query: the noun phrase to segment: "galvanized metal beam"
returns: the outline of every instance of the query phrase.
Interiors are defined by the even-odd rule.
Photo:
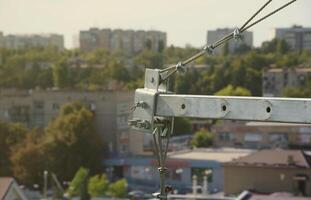
[[[189,95],[160,94],[157,96],[156,103],[155,116],[172,117],[185,117],[196,118],[219,119],[237,120],[258,121],[275,122],[298,123],[311,123],[311,99],[275,98],[253,97],[229,97],[211,96]]]

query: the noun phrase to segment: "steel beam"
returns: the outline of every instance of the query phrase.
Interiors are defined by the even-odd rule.
[[[219,119],[257,121],[275,122],[298,123],[311,123],[311,99],[283,98],[246,97],[229,97],[211,96],[187,95],[159,94],[156,99],[156,103],[155,116],[172,117],[185,117],[196,118]]]

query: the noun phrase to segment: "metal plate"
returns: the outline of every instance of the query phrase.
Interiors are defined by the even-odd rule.
[[[144,102],[145,106],[143,107],[136,107],[133,113],[133,120],[130,120],[133,122],[132,127],[143,132],[153,133],[152,132],[152,131],[154,127],[154,120],[155,106],[155,101],[157,93],[158,92],[154,90],[142,89],[137,89],[135,92],[135,102]],[[140,128],[139,123],[149,123],[149,127],[141,127]]]

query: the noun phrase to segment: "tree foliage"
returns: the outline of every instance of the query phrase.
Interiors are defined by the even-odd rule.
[[[195,133],[191,142],[191,145],[198,148],[205,148],[213,146],[214,141],[214,137],[212,133],[206,130],[201,130]]]
[[[33,132],[28,134],[25,140],[19,144],[14,147],[14,152],[10,157],[12,164],[12,168],[14,176],[22,183],[28,186],[35,184],[40,184],[43,179],[43,173],[45,169],[44,164],[46,161],[46,156],[44,147],[41,142],[42,140],[41,132]]]
[[[235,89],[232,85],[228,85],[228,86],[215,93],[216,96],[251,96],[251,95],[250,91],[245,88],[241,87],[235,87]]]
[[[114,52],[110,52],[104,49],[98,49],[91,52],[81,52],[78,50],[71,50],[59,51],[53,47],[16,50],[0,49],[0,55],[1,59],[0,68],[0,88],[5,88],[10,87],[23,89],[42,88],[74,88],[91,90],[106,89],[110,89],[113,84],[116,89],[127,90],[132,90],[138,87],[143,87],[145,67],[152,68],[162,68],[176,63],[196,53],[199,50],[188,45],[184,48],[170,46],[157,52],[147,48],[131,57],[126,56],[121,51]],[[299,65],[311,66],[310,52],[305,50],[300,52],[292,51],[289,45],[283,40],[274,39],[263,43],[261,47],[252,49],[244,45],[240,45],[233,54],[228,53],[227,45],[223,46],[223,55],[203,56],[191,64],[202,64],[207,65],[209,69],[205,70],[190,69],[185,75],[178,74],[172,82],[174,90],[179,93],[190,94],[213,94],[229,85],[246,88],[251,92],[251,95],[258,96],[262,96],[262,68],[268,67],[272,64],[278,67],[291,67]],[[151,45],[145,44],[147,47]]]
[[[86,167],[92,171],[98,171],[100,168],[100,164],[102,157],[101,151],[102,147],[101,139],[95,130],[94,124],[93,115],[88,109],[78,102],[76,102],[65,105],[61,108],[59,116],[49,124],[45,131],[46,135],[44,143],[48,156],[48,169],[56,173],[61,180],[69,180],[80,166]]]
[[[61,181],[66,181],[71,180],[77,170],[82,166],[87,167],[93,173],[100,171],[102,158],[102,140],[95,130],[94,124],[93,113],[80,103],[74,102],[63,106],[60,111],[59,115],[51,122],[45,130],[30,130],[24,129],[18,125],[12,125],[11,127],[7,124],[0,124],[0,129],[4,130],[0,132],[0,138],[3,134],[8,135],[1,141],[8,141],[0,147],[4,149],[0,153],[0,158],[1,162],[5,162],[8,169],[1,169],[2,165],[0,167],[0,171],[6,175],[10,175],[10,169],[15,177],[22,183],[26,185],[38,184],[41,179],[44,170],[55,173]],[[23,136],[27,133],[27,137]]]
[[[173,132],[174,136],[179,135],[190,134],[192,131],[192,127],[189,119],[185,118],[175,118],[174,121],[174,127]]]
[[[125,179],[120,179],[122,180],[119,180],[115,182],[110,184],[108,190],[108,192],[109,196],[118,198],[122,198],[126,197],[127,193],[127,183]]]
[[[84,183],[85,184],[86,184],[88,180],[88,178],[89,170],[83,167],[80,167],[75,174],[74,177],[70,183],[67,193],[70,197],[74,197],[82,195],[81,192],[83,192]]]
[[[25,127],[20,124],[10,124],[1,120],[0,123],[0,176],[5,176],[12,175],[12,164],[10,160],[10,156],[14,153],[14,146],[15,146],[24,140],[28,131]]]
[[[88,186],[88,193],[89,193],[91,197],[103,197],[107,195],[107,191],[109,186],[109,182],[106,175],[104,174],[100,174],[93,176],[89,179]]]

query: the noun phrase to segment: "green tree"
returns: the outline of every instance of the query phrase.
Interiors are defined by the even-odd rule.
[[[229,53],[229,45],[230,44],[226,43],[222,46],[222,54],[223,56],[227,56]]]
[[[67,191],[67,192],[70,197],[74,197],[83,195],[82,192],[85,192],[83,187],[86,187],[83,185],[87,183],[87,182],[89,171],[89,170],[83,167],[80,167],[75,174],[74,177],[70,183],[69,187]]]
[[[16,145],[20,144],[25,138],[28,131],[25,127],[20,124],[10,124],[1,120],[0,121],[0,176],[8,176],[12,175],[12,164],[10,160],[10,156],[14,153],[13,147]]]
[[[251,95],[250,91],[245,88],[241,87],[235,87],[235,89],[232,85],[228,85],[228,86],[215,93],[216,96],[251,96]]]
[[[89,193],[91,197],[102,197],[106,196],[107,191],[109,186],[109,182],[106,175],[104,174],[100,174],[102,175],[96,175],[90,178],[88,184],[88,193]]]
[[[290,49],[290,47],[285,40],[278,40],[277,44],[276,49],[278,53],[283,54],[287,53]]]
[[[288,87],[283,90],[283,95],[284,97],[299,98],[305,98],[310,97],[310,93],[307,89],[297,88],[290,88]]]
[[[60,111],[60,113],[55,120],[51,122],[45,130],[46,134],[44,142],[46,149],[47,160],[46,164],[49,171],[53,171],[61,180],[70,180],[78,169],[82,166],[84,166],[91,170],[92,173],[99,171],[100,169],[102,157],[102,144],[100,136],[96,133],[94,125],[94,118],[93,113],[80,103],[78,102],[74,102],[63,106]]]
[[[41,183],[43,175],[45,159],[44,147],[41,142],[42,140],[42,132],[36,131],[38,130],[33,130],[33,132],[28,132],[26,139],[22,142],[16,145],[12,148],[14,153],[11,154],[10,159],[12,163],[12,167],[13,175],[22,183],[28,186],[35,184]]]
[[[174,126],[173,133],[174,131],[173,135],[175,136],[177,135],[190,134],[192,131],[192,127],[189,119],[185,118],[175,118],[174,121]]]
[[[164,59],[162,54],[161,53],[150,50],[144,50],[134,58],[134,64],[136,65],[145,67],[150,68],[159,68],[163,67],[164,63]]]
[[[60,88],[64,88],[68,86],[69,80],[68,81],[69,74],[69,70],[63,60],[62,62],[58,63],[53,66],[53,80],[54,86]]]
[[[127,183],[125,179],[120,179],[122,180],[119,180],[109,185],[108,192],[109,196],[113,197],[122,198],[126,197],[127,193]]]
[[[212,133],[206,130],[202,130],[197,132],[196,132],[191,142],[191,145],[198,148],[205,148],[213,146],[214,141],[214,137]]]

